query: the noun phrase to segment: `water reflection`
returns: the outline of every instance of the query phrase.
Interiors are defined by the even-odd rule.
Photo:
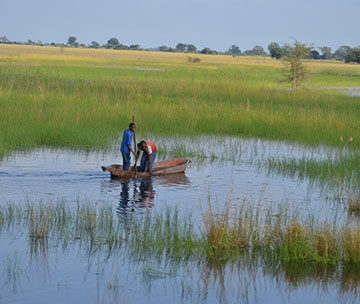
[[[126,215],[129,211],[133,211],[136,209],[148,209],[153,207],[156,192],[153,187],[153,182],[151,178],[145,178],[137,180],[129,180],[125,179],[120,181],[121,185],[120,200],[119,204],[117,208],[118,213],[122,215]]]

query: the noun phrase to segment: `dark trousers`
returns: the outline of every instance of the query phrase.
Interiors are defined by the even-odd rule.
[[[130,152],[128,153],[123,153],[122,151],[123,163],[123,169],[124,171],[128,171],[130,166]]]
[[[149,157],[151,157],[151,169],[152,171],[153,167],[157,153],[157,151],[155,151],[150,155],[149,155],[145,152],[144,151],[141,160],[140,167],[140,171],[142,172],[149,172]]]

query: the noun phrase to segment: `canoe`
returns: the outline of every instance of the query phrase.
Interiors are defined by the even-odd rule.
[[[176,158],[155,163],[152,172],[152,176],[164,175],[171,174],[180,173],[184,172],[187,166],[191,163],[191,159]],[[109,171],[112,178],[135,178],[135,168],[131,167],[129,171],[123,171],[122,166],[123,165],[113,164],[114,165],[104,166],[101,167],[104,172]],[[137,173],[136,177],[139,178],[149,177],[151,175],[147,172],[140,172],[140,168],[138,165],[137,169]]]

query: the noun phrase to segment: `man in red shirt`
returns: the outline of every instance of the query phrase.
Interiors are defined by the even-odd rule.
[[[138,149],[137,156],[136,154],[135,164],[136,164],[139,157],[140,151],[141,149],[143,153],[140,164],[140,171],[143,172],[147,171],[151,175],[158,148],[157,147],[153,142],[146,140],[144,140],[137,144]]]

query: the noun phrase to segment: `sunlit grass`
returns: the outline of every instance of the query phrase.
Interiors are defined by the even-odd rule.
[[[285,89],[279,82],[281,75],[279,63],[269,58],[263,59],[270,64],[253,63],[254,58],[233,58],[229,56],[211,56],[199,65],[192,65],[182,59],[183,54],[149,54],[145,52],[125,52],[109,51],[116,57],[106,57],[107,51],[78,50],[70,49],[71,55],[64,56],[54,53],[46,48],[35,48],[28,54],[14,55],[16,48],[11,53],[0,58],[0,155],[9,151],[31,148],[37,146],[71,147],[85,149],[110,147],[110,139],[117,138],[128,123],[131,116],[135,114],[139,133],[176,135],[222,134],[292,141],[313,144],[323,143],[335,146],[340,135],[355,137],[353,146],[358,146],[359,138],[358,118],[360,111],[359,98],[347,97],[340,94],[329,94],[322,90],[308,89],[292,92]],[[329,85],[330,77],[341,86],[345,82],[352,86],[357,67],[351,66],[351,75],[346,74],[328,75],[315,67],[313,73],[318,80],[310,79],[308,84]],[[334,64],[333,70],[338,71],[343,65]],[[93,56],[93,52],[104,57]],[[350,68],[344,65],[344,72]],[[331,64],[324,63],[326,68]]]

